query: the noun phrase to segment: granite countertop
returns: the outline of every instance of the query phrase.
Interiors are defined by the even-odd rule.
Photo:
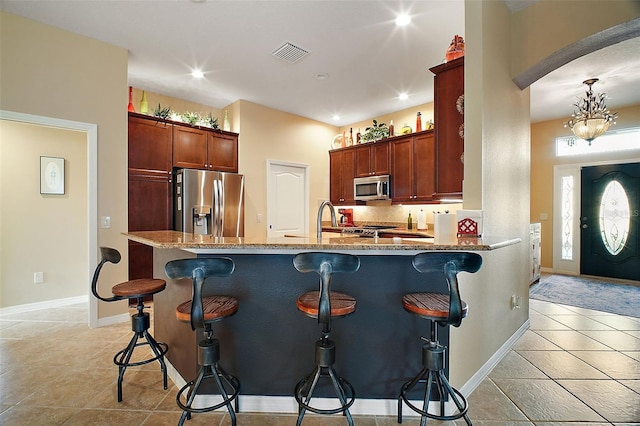
[[[284,252],[304,250],[318,250],[323,251],[344,250],[365,252],[369,251],[393,254],[407,254],[412,251],[441,250],[467,250],[482,251],[493,250],[521,242],[521,238],[458,238],[445,244],[435,244],[434,238],[369,238],[353,236],[334,236],[329,232],[325,232],[320,243],[316,237],[298,236],[271,238],[227,237],[218,237],[173,231],[137,231],[123,234],[129,239],[152,247],[166,249],[180,249],[192,251],[204,250],[208,252],[219,251],[232,251],[238,253],[255,253]]]

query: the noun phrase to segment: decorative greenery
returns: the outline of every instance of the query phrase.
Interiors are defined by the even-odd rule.
[[[182,114],[181,113],[181,118],[182,122],[192,125],[196,125],[201,119],[199,114],[194,112],[190,112],[188,111]]]
[[[211,113],[209,113],[207,121],[207,125],[213,129],[218,129],[219,127],[218,123],[218,119],[217,117],[215,118],[212,117]]]
[[[158,105],[153,111],[153,116],[163,119],[168,119],[171,113],[171,111],[170,107],[162,108],[159,102]]]
[[[380,140],[389,137],[389,129],[385,123],[379,123],[374,118],[372,126],[366,128],[364,133],[361,136],[361,142],[370,142]]]

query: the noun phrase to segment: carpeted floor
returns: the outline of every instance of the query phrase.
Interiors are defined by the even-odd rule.
[[[640,287],[632,284],[624,284],[591,278],[560,275],[549,275],[542,277],[540,281],[530,287],[530,298],[545,301],[579,307],[628,316],[640,317]]]

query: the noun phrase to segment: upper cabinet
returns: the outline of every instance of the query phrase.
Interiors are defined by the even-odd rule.
[[[334,150],[329,152],[330,160],[330,200],[334,205],[345,204],[355,204],[353,180],[355,176],[355,151],[352,147]]]
[[[355,146],[355,177],[364,177],[376,175],[386,175],[390,173],[390,142],[385,140],[380,142],[361,144]]]
[[[238,139],[237,134],[182,125],[173,125],[173,166],[179,168],[190,168],[232,172],[238,172]]]
[[[392,202],[429,202],[433,200],[435,189],[435,158],[434,131],[430,130],[405,136],[393,138],[390,144],[392,156],[391,168],[392,184]]]
[[[436,169],[436,189],[437,197],[460,197],[462,193],[462,185],[464,169],[463,165],[464,139],[464,56],[429,69],[434,75],[434,117],[435,125]]]

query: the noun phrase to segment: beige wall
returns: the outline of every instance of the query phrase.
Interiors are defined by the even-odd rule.
[[[0,217],[0,265],[1,271],[0,306],[4,307],[78,296],[87,294],[88,265],[78,262],[77,259],[86,259],[87,235],[87,210],[88,200],[86,184],[87,139],[85,133],[1,120],[0,126],[0,209],[3,213]],[[65,158],[65,195],[40,194],[40,155]],[[34,284],[33,272],[44,272],[44,283]]]
[[[120,234],[127,230],[127,97],[127,54],[126,50],[0,11],[0,94],[0,109],[14,112],[94,124],[98,125],[98,216],[111,216],[111,229],[98,229],[98,245],[113,246],[125,254],[127,249],[126,239]],[[113,284],[127,279],[127,262],[105,268],[101,289],[107,293]],[[66,268],[86,271],[86,245],[82,257],[70,259],[63,256],[59,250],[49,254],[53,261],[63,262]],[[27,253],[14,260],[19,268],[29,271],[38,271],[40,259]],[[126,312],[126,303],[99,304],[99,317],[103,318]],[[49,238],[49,234],[39,235],[30,234],[23,237],[32,239],[34,245]],[[30,160],[24,159],[23,168],[30,167]],[[88,276],[85,282],[86,295],[90,284]],[[44,220],[47,212],[41,212],[40,220]],[[2,281],[1,286],[16,285]],[[66,223],[63,227],[70,227],[73,223]],[[12,160],[21,163],[21,157]]]
[[[229,108],[230,119],[233,126],[239,126],[239,172],[246,175],[245,218],[245,235],[250,236],[267,236],[266,159],[297,163],[308,164],[310,173],[309,206],[309,232],[312,236],[316,231],[316,217],[318,205],[329,197],[329,158],[328,151],[332,140],[337,131],[336,127],[295,115],[271,109],[248,101],[238,101]],[[256,221],[256,214],[262,214],[264,219],[261,224]]]
[[[350,124],[339,128],[338,135],[345,131],[348,138],[349,130],[353,128],[353,137],[355,142],[358,129],[364,134],[366,128],[372,126],[372,120],[375,119],[380,123],[390,124],[393,119],[394,128],[394,132],[397,136],[406,122],[415,132],[416,126],[416,121],[417,112],[421,112],[423,130],[426,130],[425,124],[429,121],[434,121],[434,103],[431,102],[413,107],[405,108],[400,110],[385,114],[363,121]],[[433,74],[429,72],[424,78],[433,78]],[[432,64],[435,66],[439,64]]]
[[[600,41],[599,36],[571,52],[561,51],[566,47],[620,24],[640,17],[640,6],[637,0],[605,0],[575,1],[542,0],[514,14],[512,18],[511,50],[512,54],[512,77],[516,77],[546,61],[559,62],[556,67],[563,65],[566,61],[577,57],[564,57],[564,55],[585,54],[594,50],[591,46]]]
[[[640,157],[640,152],[617,152],[593,155],[585,155],[570,157],[555,157],[555,138],[567,136],[571,133],[563,125],[564,120],[552,120],[531,124],[531,145],[532,156],[531,181],[531,208],[530,212],[532,222],[540,221],[542,228],[542,255],[541,264],[543,268],[552,269],[553,265],[553,173],[555,165],[582,164],[591,164],[599,162],[625,162],[631,159]],[[612,126],[611,130],[628,128],[640,126],[640,105],[615,109],[619,114],[616,125]],[[539,220],[542,213],[548,214],[548,220]],[[568,107],[567,120],[572,110]]]

